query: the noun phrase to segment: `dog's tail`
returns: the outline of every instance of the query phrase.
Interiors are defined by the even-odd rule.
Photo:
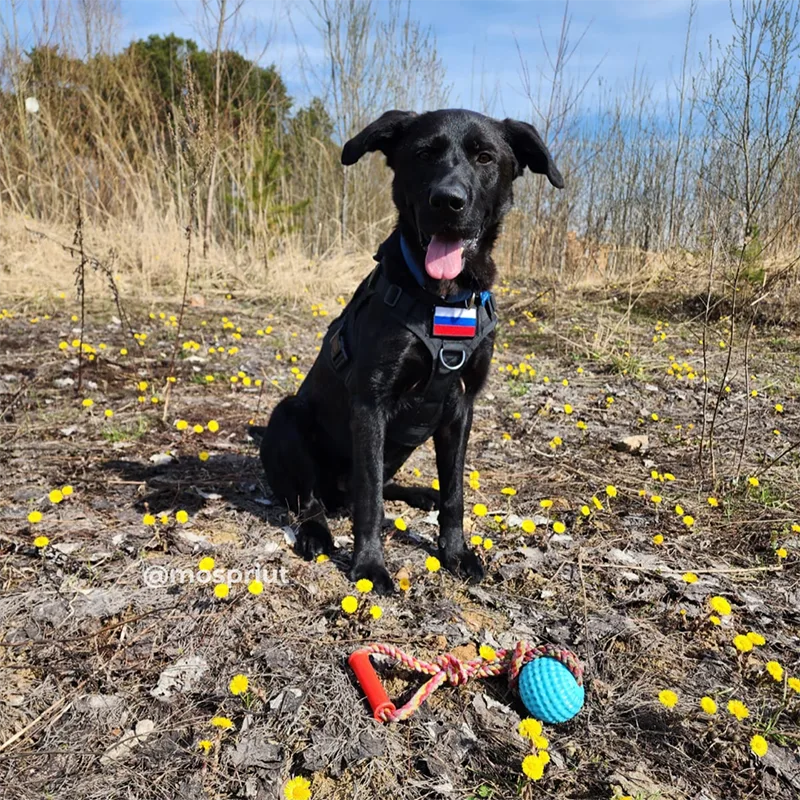
[[[248,434],[253,440],[257,446],[261,445],[263,439],[267,429],[265,426],[248,426],[247,431]]]

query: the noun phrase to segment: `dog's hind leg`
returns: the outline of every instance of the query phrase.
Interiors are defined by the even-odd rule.
[[[301,399],[297,397],[288,397],[281,401],[274,410],[266,428],[254,430],[252,435],[261,439],[260,455],[269,485],[276,499],[284,503],[299,519],[296,547],[297,552],[307,560],[312,560],[321,554],[331,555],[333,544],[320,495],[317,464],[310,449],[310,429],[313,422]]]

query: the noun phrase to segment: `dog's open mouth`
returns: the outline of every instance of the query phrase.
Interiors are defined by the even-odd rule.
[[[427,248],[425,258],[425,268],[428,275],[435,280],[453,280],[463,270],[463,261],[464,241],[460,239],[454,240],[446,240],[437,235],[433,235]]]
[[[465,239],[446,237],[440,234],[428,235],[421,233],[420,242],[425,252],[425,269],[429,277],[435,280],[453,280],[463,271],[465,251],[475,244],[477,238]]]

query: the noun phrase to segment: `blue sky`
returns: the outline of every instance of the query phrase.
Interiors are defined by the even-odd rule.
[[[545,65],[546,59],[541,37],[554,49],[560,30],[565,7],[563,0],[411,0],[412,16],[434,31],[452,89],[449,105],[479,108],[482,89],[497,96],[490,112],[500,115],[529,115],[529,105],[522,93],[520,51],[534,77]],[[658,97],[663,97],[679,73],[690,0],[570,0],[571,41],[582,39],[570,67],[570,76],[583,81],[594,71],[609,87],[620,91],[637,67],[644,72]],[[292,94],[300,104],[308,98],[308,90],[298,66],[298,49],[301,45],[311,61],[320,64],[324,56],[319,38],[309,18],[309,0],[245,0],[242,25],[249,33],[247,48],[253,56],[269,43],[261,61],[278,64]],[[197,22],[201,4],[196,0],[119,0],[122,17],[115,36],[118,47],[153,33],[174,33],[203,41],[203,32]],[[690,50],[695,64],[697,51],[706,48],[709,36],[727,43],[733,31],[727,0],[699,0]],[[30,17],[40,6],[35,1],[21,11],[20,32],[26,45],[34,41]],[[9,0],[0,0],[0,15],[8,19]],[[374,0],[379,14],[387,13],[387,0]]]

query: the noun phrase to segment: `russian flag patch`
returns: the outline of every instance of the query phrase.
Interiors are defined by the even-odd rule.
[[[432,335],[439,337],[455,337],[464,338],[475,337],[477,330],[477,308],[461,308],[436,306],[434,310],[434,318]]]

